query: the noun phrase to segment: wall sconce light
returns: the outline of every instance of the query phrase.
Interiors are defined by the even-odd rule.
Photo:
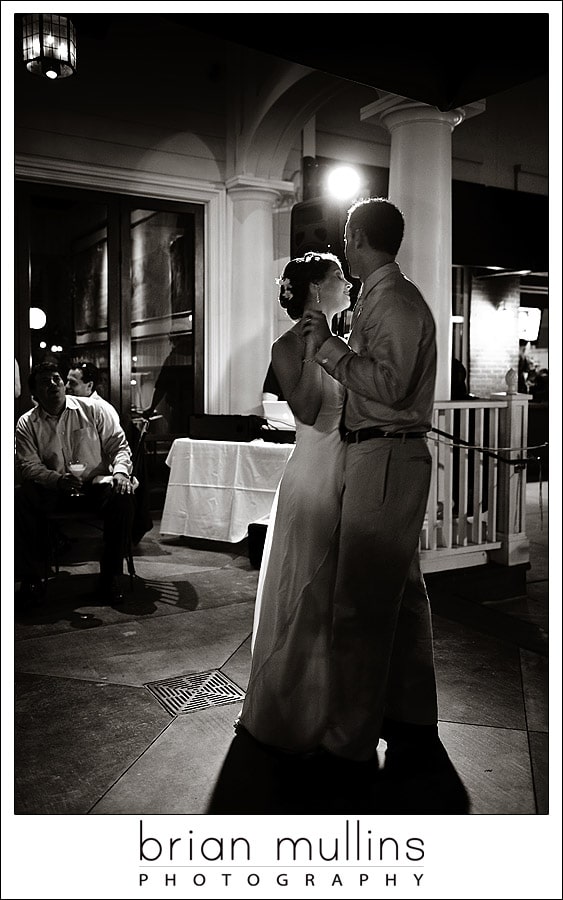
[[[23,16],[23,58],[28,71],[51,79],[64,78],[73,74],[76,69],[76,33],[70,18],[64,16],[47,14],[30,14]]]

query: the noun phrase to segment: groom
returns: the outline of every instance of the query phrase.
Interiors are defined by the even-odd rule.
[[[316,339],[316,362],[347,388],[344,419],[346,448],[345,478],[331,648],[331,715],[323,746],[337,756],[359,761],[373,759],[380,736],[387,740],[389,752],[395,747],[416,747],[415,753],[438,746],[437,706],[430,611],[417,548],[429,492],[432,461],[425,436],[431,427],[436,371],[435,323],[431,312],[417,287],[403,275],[395,260],[404,234],[403,214],[386,199],[374,198],[357,203],[349,209],[345,230],[345,251],[351,275],[362,280],[348,344],[331,334],[324,315],[309,310],[302,331]]]

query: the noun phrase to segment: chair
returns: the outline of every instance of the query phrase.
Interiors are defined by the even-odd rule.
[[[130,581],[130,587],[133,592],[136,573],[133,551],[133,547],[152,526],[152,519],[144,501],[148,498],[144,452],[145,437],[150,422],[144,418],[139,429],[132,420],[124,429],[132,452],[132,480],[134,478],[135,514],[125,558]],[[78,509],[51,513],[48,517],[48,553],[46,561],[46,581],[52,569],[59,575],[61,550],[64,550],[64,524],[82,522],[102,533],[98,517],[89,510]],[[141,473],[142,480],[138,479]]]
[[[124,428],[126,436],[133,453],[132,473],[137,482],[135,489],[135,510],[131,533],[131,541],[132,545],[138,544],[144,535],[153,528],[153,522],[150,509],[149,481],[146,460],[146,447],[145,438],[152,420],[142,418],[140,428],[132,421]]]

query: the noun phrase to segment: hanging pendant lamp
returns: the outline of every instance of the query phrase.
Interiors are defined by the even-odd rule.
[[[64,16],[48,14],[31,14],[23,16],[23,58],[29,72],[53,79],[64,78],[73,74],[76,69],[76,36],[75,29],[70,18]]]

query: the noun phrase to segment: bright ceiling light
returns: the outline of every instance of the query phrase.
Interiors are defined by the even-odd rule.
[[[41,329],[45,326],[47,319],[45,312],[41,309],[36,307],[31,307],[29,311],[29,319],[30,329],[37,330]]]
[[[327,182],[328,190],[334,198],[342,200],[349,200],[356,197],[361,185],[361,178],[357,170],[349,166],[339,166],[331,171],[328,176]]]

